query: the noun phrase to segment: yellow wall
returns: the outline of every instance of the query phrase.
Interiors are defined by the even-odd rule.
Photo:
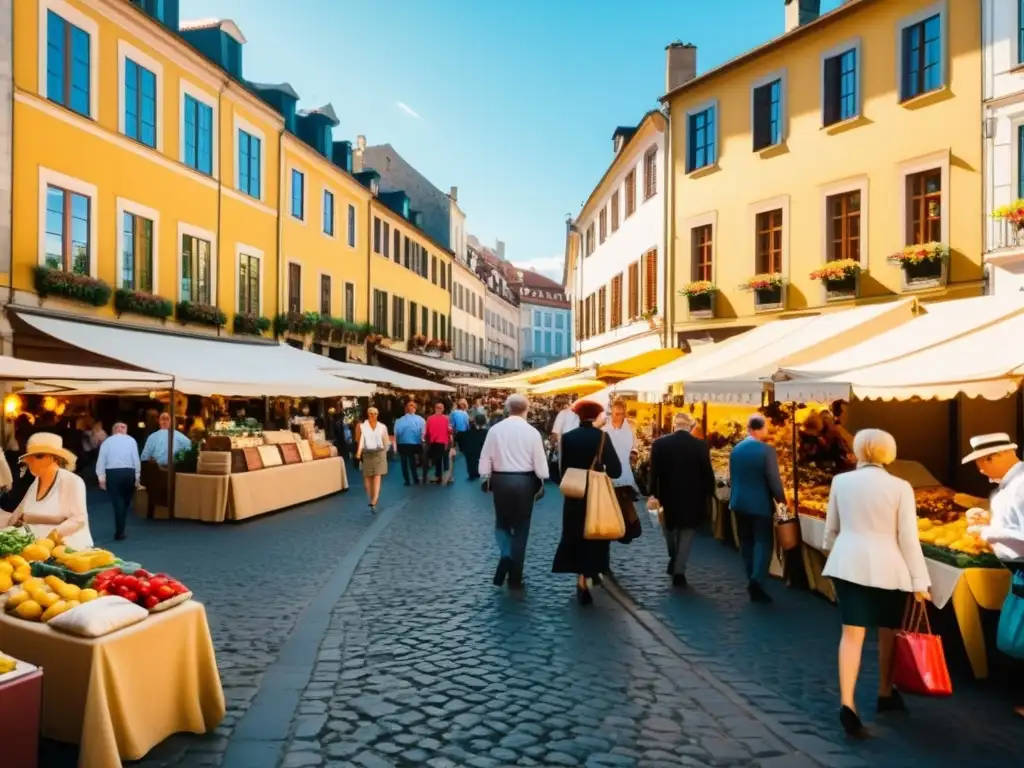
[[[320,275],[331,275],[331,317],[344,319],[344,285],[351,282],[355,288],[355,322],[365,322],[368,316],[366,299],[368,239],[367,234],[367,214],[371,192],[293,136],[285,137],[285,194],[283,198],[283,293],[285,310],[290,293],[287,285],[289,261],[299,263],[302,271],[302,312],[320,312]],[[304,174],[305,195],[304,220],[291,216],[291,181],[293,168]],[[324,234],[324,192],[325,187],[334,194],[334,237]],[[348,205],[355,206],[355,246],[350,248],[348,237]]]
[[[213,239],[216,268],[215,301],[228,315],[228,329],[237,303],[237,252],[239,243],[262,252],[263,283],[261,313],[269,317],[277,312],[276,292],[278,135],[283,122],[267,106],[232,82],[222,94],[217,119],[215,168],[224,184],[218,213],[218,182],[179,163],[182,78],[216,102],[225,77],[153,20],[122,2],[64,0],[64,4],[86,17],[98,27],[98,119],[93,121],[49,101],[39,91],[38,35],[40,10],[36,0],[18,0],[14,16],[16,97],[14,114],[15,142],[13,181],[14,244],[13,255],[13,283],[16,290],[32,291],[32,267],[40,263],[40,213],[41,175],[54,172],[95,188],[93,211],[95,239],[91,249],[95,275],[117,289],[121,284],[116,268],[119,198],[153,210],[159,215],[154,250],[155,292],[173,302],[179,300],[179,225],[186,224],[215,234],[220,230],[219,244]],[[151,149],[120,134],[119,40],[155,61],[162,68],[158,149]],[[263,202],[248,200],[235,190],[235,113],[264,133]],[[84,305],[72,305],[76,311],[93,312]],[[112,305],[99,312],[112,315]]]
[[[808,275],[824,263],[824,198],[831,186],[866,182],[861,263],[869,270],[861,279],[861,297],[868,300],[892,297],[902,291],[900,268],[886,262],[886,256],[906,245],[901,209],[904,192],[903,171],[929,156],[948,158],[948,204],[950,260],[948,288],[925,292],[927,299],[981,293],[981,211],[981,75],[979,3],[947,3],[948,87],[915,103],[899,104],[896,44],[898,21],[933,4],[936,0],[906,0],[900,3],[871,1],[820,22],[803,34],[776,44],[765,53],[698,82],[670,99],[674,174],[674,236],[672,244],[676,289],[691,281],[691,226],[715,222],[714,281],[721,290],[716,303],[717,320],[754,315],[754,297],[736,286],[756,273],[754,223],[757,204],[781,198],[768,208],[789,207],[789,223],[783,234],[790,250],[786,272],[789,311],[824,305],[823,287]],[[821,96],[822,54],[860,38],[862,117],[838,128],[823,129]],[[752,151],[751,88],[758,79],[784,69],[786,73],[784,109],[788,126],[783,146],[760,154]],[[718,168],[686,174],[686,111],[715,99],[718,103]],[[677,328],[713,325],[716,320],[688,323],[686,299],[677,295],[674,322]]]
[[[398,296],[405,299],[405,338],[394,340],[400,343],[408,339],[411,331],[409,302],[414,302],[420,307],[428,307],[430,327],[422,328],[421,318],[417,318],[417,332],[433,339],[432,313],[436,311],[439,315],[447,318],[448,338],[450,343],[451,299],[449,277],[451,273],[451,253],[436,244],[383,204],[374,201],[371,207],[370,234],[370,289],[367,301],[370,313],[368,320],[373,323],[373,289],[382,290],[388,293],[388,305],[389,335],[393,329],[393,297]],[[401,263],[394,262],[393,242],[395,226],[402,232],[403,242],[408,237],[427,251],[430,257],[438,257],[438,281],[434,285],[428,263],[427,278],[422,277],[404,266],[404,244]],[[389,248],[390,259],[373,252],[372,217],[378,217],[389,224],[391,241]],[[446,273],[445,288],[441,288],[440,272],[443,264]]]

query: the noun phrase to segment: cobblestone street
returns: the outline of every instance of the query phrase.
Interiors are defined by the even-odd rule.
[[[118,553],[182,577],[207,607],[228,703],[228,717],[214,735],[174,737],[156,748],[139,766],[258,768],[277,766],[654,766],[669,765],[798,768],[805,766],[1008,766],[1018,759],[1020,725],[992,688],[955,679],[956,695],[948,701],[911,699],[912,714],[875,729],[879,737],[862,746],[843,741],[836,720],[835,645],[838,632],[835,609],[819,598],[772,584],[775,606],[751,606],[745,599],[738,554],[707,538],[697,540],[689,591],[672,590],[665,575],[663,542],[644,516],[645,536],[628,547],[613,545],[613,565],[621,590],[597,591],[592,610],[575,605],[573,579],[548,573],[560,527],[560,495],[552,485],[535,512],[523,595],[510,594],[489,584],[494,564],[490,499],[462,478],[453,488],[404,488],[393,465],[376,517],[368,513],[362,488],[274,516],[224,527],[134,520]],[[860,691],[862,711],[872,712],[874,667],[868,658]],[[74,754],[48,744],[46,768],[74,766]],[[93,525],[102,544],[109,538],[103,509],[97,505]],[[936,723],[949,723],[950,739],[937,739]]]

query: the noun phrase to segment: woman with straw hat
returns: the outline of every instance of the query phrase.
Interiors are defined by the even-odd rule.
[[[28,438],[25,454],[19,458],[35,478],[17,509],[11,514],[0,513],[0,525],[25,524],[37,538],[44,538],[55,528],[69,548],[86,549],[93,547],[93,540],[90,532],[86,507],[86,490],[84,481],[71,471],[75,464],[75,455],[64,448],[61,437],[50,432],[39,432]]]

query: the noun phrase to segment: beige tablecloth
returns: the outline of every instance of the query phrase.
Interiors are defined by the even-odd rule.
[[[239,520],[279,510],[339,492],[347,487],[347,478],[343,459],[338,457],[280,466],[230,475],[230,490],[227,517],[232,520]]]
[[[175,518],[180,519],[219,523],[224,522],[227,513],[230,475],[205,475],[180,473],[175,475]]]
[[[80,744],[79,768],[120,768],[123,760],[139,760],[164,739],[178,732],[205,733],[213,730],[225,716],[225,702],[204,607],[193,600],[128,628],[97,639],[82,639],[58,632],[45,625],[0,615],[0,647],[9,655],[44,668],[42,736],[59,741]]]

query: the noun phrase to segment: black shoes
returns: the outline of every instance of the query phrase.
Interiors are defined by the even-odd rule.
[[[509,575],[508,584],[510,590],[515,591],[520,591],[524,589],[525,585],[522,576],[513,576]]]
[[[115,541],[123,541],[127,538],[125,533],[118,533],[114,536]]]
[[[898,712],[907,712],[908,709],[898,689],[893,688],[889,696],[885,697],[878,696],[876,707],[877,713]]]
[[[748,592],[751,602],[763,604],[769,604],[773,602],[772,598],[770,596],[759,583],[751,581],[748,586]]]
[[[863,740],[869,738],[869,733],[863,724],[857,713],[848,707],[842,706],[839,714],[839,718],[846,734],[852,738],[859,740]]]
[[[668,564],[666,568],[666,575],[673,575],[675,566],[675,557],[670,557]]]
[[[593,599],[590,590],[587,588],[582,588],[577,585],[577,599],[580,606],[589,606],[593,604]]]
[[[672,582],[673,586],[681,588],[685,588],[689,585],[685,575],[675,574],[672,578]]]
[[[503,587],[511,566],[511,560],[508,558],[502,557],[499,561],[493,580],[493,584],[498,587]]]

